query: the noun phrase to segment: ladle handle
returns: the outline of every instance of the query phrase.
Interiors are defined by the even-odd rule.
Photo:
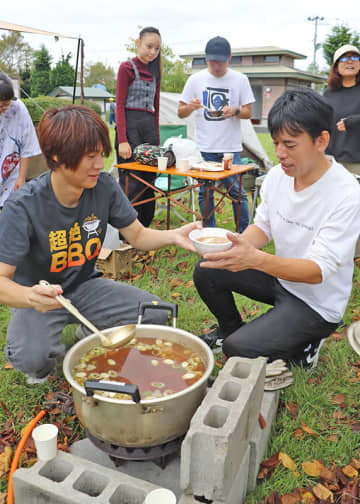
[[[139,303],[138,312],[138,324],[141,324],[144,313],[146,309],[151,309],[164,310],[171,311],[173,327],[176,328],[176,324],[178,311],[178,305],[170,303],[152,301],[154,302],[149,302]]]
[[[93,332],[97,334],[101,339],[102,342],[105,338],[106,339],[104,335],[87,319],[74,307],[70,301],[61,295],[57,295],[56,298],[65,309],[66,309],[79,320],[87,327]],[[47,286],[51,286],[51,284],[44,280],[40,280],[40,285]]]

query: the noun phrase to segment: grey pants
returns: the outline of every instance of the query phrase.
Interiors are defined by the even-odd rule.
[[[56,357],[64,355],[65,349],[64,345],[59,342],[65,325],[79,322],[66,310],[62,308],[44,313],[39,312],[33,309],[13,309],[7,332],[7,344],[5,348],[5,355],[14,368],[22,372],[39,378],[47,375],[54,366]],[[67,296],[76,308],[97,327],[101,329],[137,322],[138,306],[139,302],[159,301],[158,297],[140,289],[126,284],[103,278],[94,278],[83,283]],[[145,310],[143,323],[165,324],[168,316],[166,310]]]

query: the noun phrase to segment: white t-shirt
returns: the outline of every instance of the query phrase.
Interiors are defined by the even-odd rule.
[[[360,187],[354,176],[347,171],[342,165],[333,160],[331,167],[318,181],[300,192],[294,192],[294,178],[286,175],[279,164],[269,171],[261,187],[261,195],[262,201],[257,210],[254,222],[269,238],[274,240],[277,256],[289,258],[299,258],[313,260],[322,270],[322,281],[320,285],[278,280],[285,289],[302,300],[329,322],[336,323],[340,321],[344,313],[352,289],[353,261],[355,245],[360,232]]]
[[[0,174],[0,208],[13,190],[16,181],[19,175],[20,163],[20,159],[30,157],[41,154],[40,148],[35,129],[32,122],[30,115],[25,105],[19,99],[12,101],[10,106],[4,113],[0,114],[0,165],[1,169]]]
[[[207,68],[189,77],[185,85],[180,101],[188,104],[194,98],[198,98],[202,104],[213,110],[218,110],[226,106],[233,106],[239,108],[255,101],[254,96],[247,77],[243,74],[228,68],[226,74],[222,77],[216,77],[209,73]],[[202,152],[242,152],[240,120],[235,117],[228,119],[221,117],[211,117],[205,109],[200,109],[193,112],[195,115],[195,140]]]

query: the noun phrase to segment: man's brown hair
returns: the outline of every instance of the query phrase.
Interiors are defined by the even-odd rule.
[[[90,108],[80,105],[71,105],[61,108],[52,108],[47,110],[42,117],[38,129],[39,140],[42,151],[47,161],[48,166],[50,170],[56,170],[57,167],[63,164],[68,168],[74,171],[76,170],[83,156],[91,152],[97,152],[100,148],[107,158],[111,151],[111,147],[108,129],[106,125],[97,113]]]

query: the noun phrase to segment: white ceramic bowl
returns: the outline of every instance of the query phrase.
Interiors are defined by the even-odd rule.
[[[230,248],[232,244],[232,242],[228,240],[223,243],[214,243],[199,241],[199,238],[209,237],[225,237],[229,230],[221,228],[209,227],[205,227],[207,228],[197,229],[190,232],[189,236],[199,254],[203,255],[207,253],[218,252],[226,250]]]

